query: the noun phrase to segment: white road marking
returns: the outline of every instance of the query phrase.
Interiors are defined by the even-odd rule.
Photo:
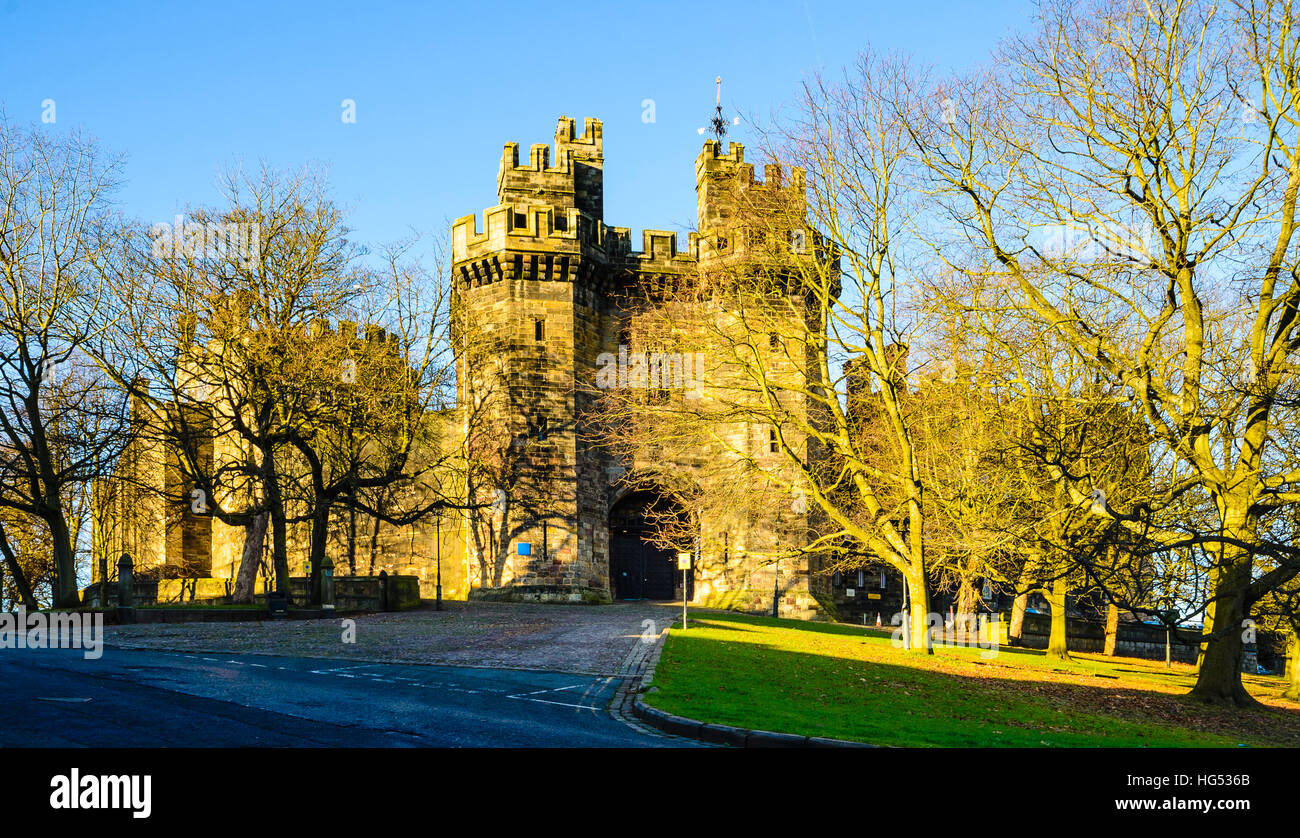
[[[596,682],[591,684],[575,684],[563,687],[538,690],[530,692],[509,695],[505,696],[511,699],[524,700],[558,706],[569,707],[577,709],[596,711],[595,707],[586,703],[577,704],[534,697],[544,693],[557,693],[579,688],[588,687],[582,698],[584,701]]]

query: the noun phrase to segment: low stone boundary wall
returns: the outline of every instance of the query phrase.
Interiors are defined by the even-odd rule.
[[[336,611],[379,611],[402,610],[418,606],[420,602],[420,580],[416,575],[375,576],[334,576]],[[196,604],[218,605],[229,604],[233,589],[233,580],[205,577],[206,578],[152,580],[136,579],[133,584],[133,598],[136,606]],[[114,608],[118,605],[118,586],[115,580],[105,584],[95,583],[82,590],[82,604],[87,607]],[[291,577],[289,594],[292,607],[307,607],[308,580],[304,577]],[[259,580],[255,590],[255,599],[265,604],[269,590],[268,580]]]
[[[394,611],[412,608],[420,604],[419,577],[411,575],[389,575],[382,573],[377,576],[334,576],[335,605],[337,611]],[[308,579],[304,577],[294,577],[290,580],[289,599],[291,606],[307,606]]]
[[[469,596],[470,601],[501,602],[575,603],[594,604],[608,604],[612,601],[608,592],[601,589],[578,586],[552,585],[526,585],[522,586],[495,588],[475,588],[470,591]]]
[[[1150,625],[1133,621],[1120,621],[1117,630],[1115,652],[1117,656],[1164,660],[1165,655],[1166,631],[1164,626]],[[1072,651],[1103,653],[1105,649],[1105,625],[1100,623],[1075,617],[1066,617],[1067,648]],[[1024,617],[1022,633],[1018,645],[1028,648],[1047,648],[1050,632],[1050,615],[1026,613]],[[1198,654],[1201,635],[1198,629],[1181,628],[1174,633],[1171,655],[1174,660],[1194,663]],[[1005,613],[1002,617],[1004,625],[1010,626],[1010,615]]]
[[[769,589],[764,591],[745,588],[725,591],[712,591],[695,597],[690,604],[699,607],[720,609],[761,616],[770,616],[772,611],[773,592]],[[780,617],[816,621],[823,621],[828,619],[821,605],[813,595],[804,590],[783,591],[778,600],[778,613]]]

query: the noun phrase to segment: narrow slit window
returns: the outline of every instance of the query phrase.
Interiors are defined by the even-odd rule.
[[[779,450],[778,445],[777,433],[774,428],[769,431],[769,448],[770,452],[775,453]]]
[[[534,338],[536,342],[542,342],[545,338],[545,322],[544,318],[534,318]]]

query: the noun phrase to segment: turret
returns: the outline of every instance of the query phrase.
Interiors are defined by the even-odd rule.
[[[550,148],[544,144],[531,145],[527,164],[520,165],[518,143],[506,143],[498,174],[498,203],[504,205],[546,205],[561,211],[556,215],[563,218],[567,209],[577,209],[597,221],[603,220],[603,149],[602,126],[599,120],[586,118],[582,136],[575,136],[575,121],[571,118],[562,116],[557,123],[554,164],[550,159]]]
[[[783,231],[795,253],[805,253],[807,236],[804,228],[806,213],[806,197],[805,174],[802,168],[792,168],[787,182],[780,164],[769,164],[764,167],[764,181],[754,177],[754,166],[744,161],[744,145],[735,142],[729,143],[727,152],[722,154],[720,141],[708,140],[696,160],[696,178],[698,225],[701,236],[707,239],[723,239],[729,249],[741,244],[732,238],[741,213],[759,211],[769,215],[759,223]]]

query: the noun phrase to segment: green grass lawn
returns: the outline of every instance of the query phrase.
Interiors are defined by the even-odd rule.
[[[938,647],[932,657],[893,648],[888,631],[705,611],[670,633],[645,702],[664,711],[704,721],[758,729],[903,746],[1085,747],[1300,746],[1300,703],[1281,698],[1281,678],[1246,676],[1247,687],[1268,707],[1255,711],[1235,711],[1196,704],[1183,698],[1195,680],[1192,666],[1134,659],[1075,653],[1071,662],[1050,661],[1041,651],[1002,647],[994,658],[985,659],[978,648]]]

